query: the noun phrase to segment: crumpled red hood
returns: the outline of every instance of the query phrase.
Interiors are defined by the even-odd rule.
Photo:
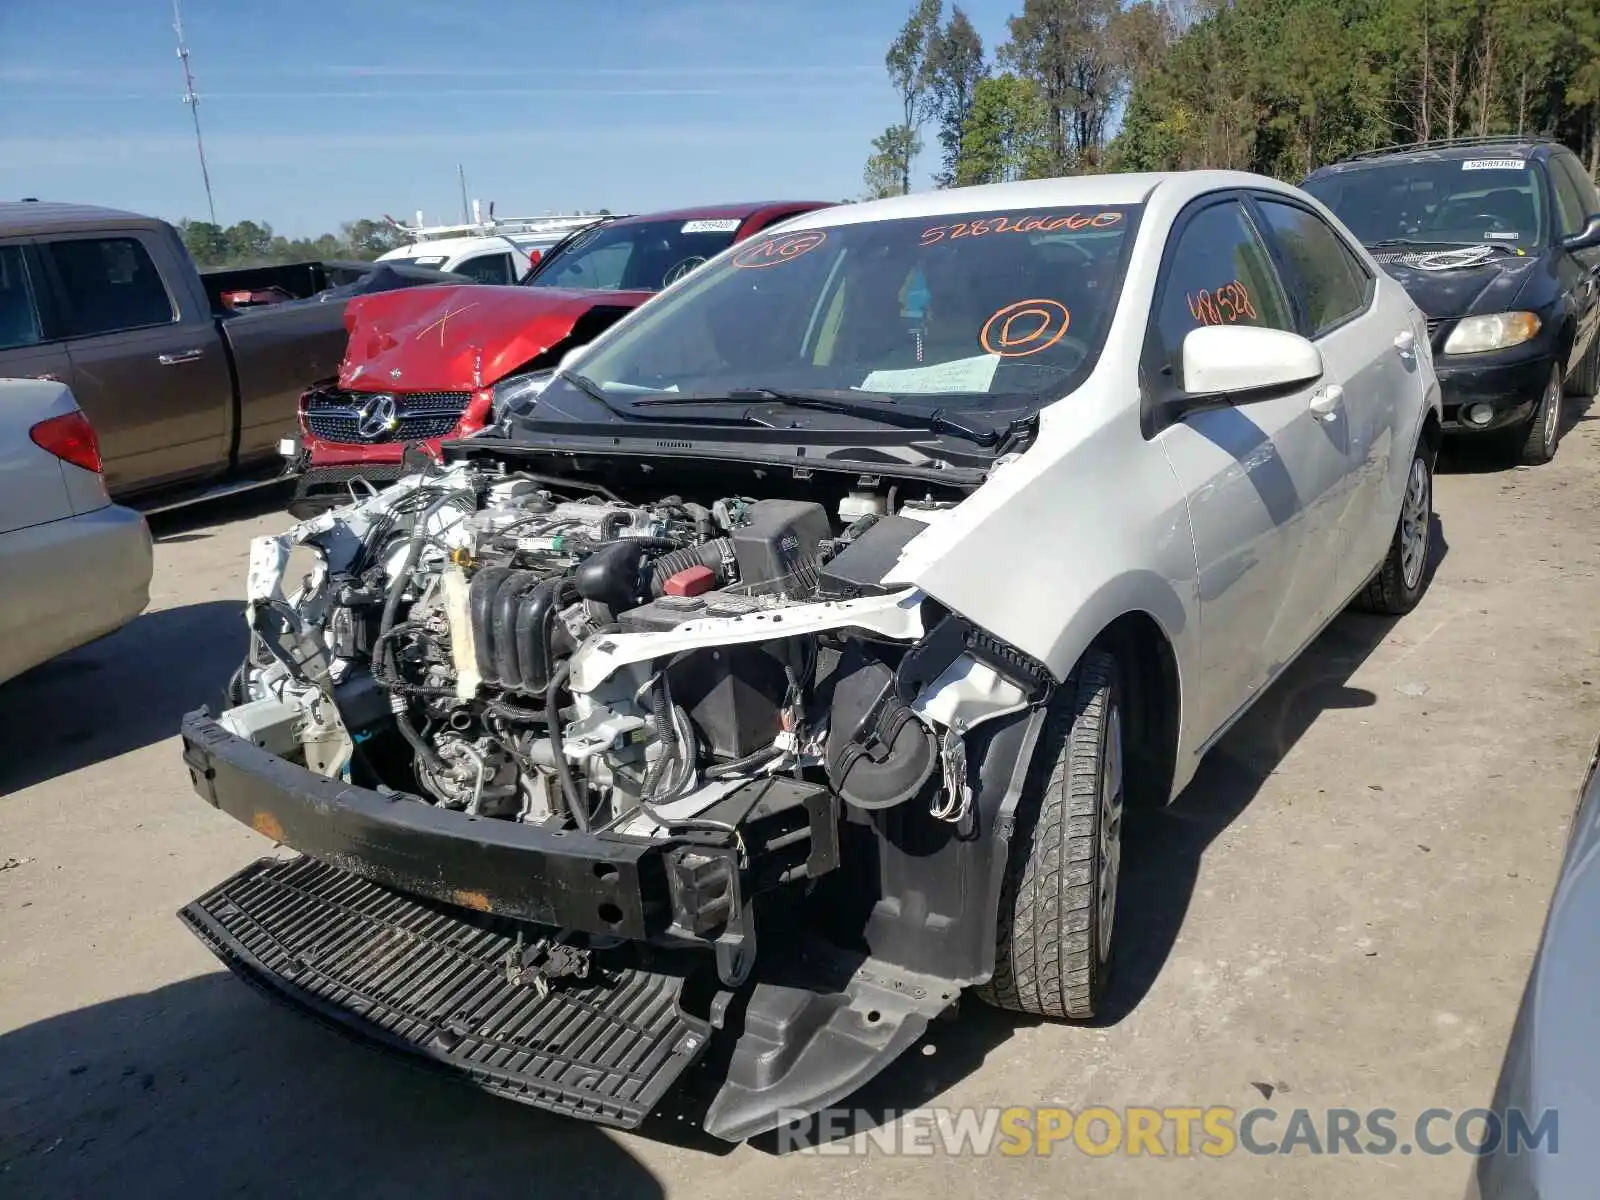
[[[652,293],[608,291],[601,292],[490,285],[448,285],[418,287],[359,296],[348,303],[344,317],[349,336],[346,354],[339,368],[339,386],[352,390],[459,391],[488,387],[569,337],[578,319],[596,307],[635,308]]]

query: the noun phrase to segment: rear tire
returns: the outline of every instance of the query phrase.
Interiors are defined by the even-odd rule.
[[[1416,448],[1408,474],[1400,516],[1383,564],[1356,601],[1356,606],[1365,611],[1388,615],[1404,615],[1416,607],[1428,587],[1432,537],[1433,453],[1425,443]]]
[[[1520,460],[1524,465],[1541,465],[1553,460],[1561,434],[1561,424],[1564,390],[1560,364],[1552,365],[1551,374],[1530,421],[1522,432]]]
[[[995,972],[977,995],[997,1007],[1047,1017],[1083,1020],[1096,1015],[1109,977],[1121,852],[1126,778],[1121,674],[1117,659],[1102,650],[1090,650],[1052,700],[1019,809],[1001,896]]]

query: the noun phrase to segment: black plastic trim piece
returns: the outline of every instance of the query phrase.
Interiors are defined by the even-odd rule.
[[[615,1127],[635,1128],[704,1050],[711,1033],[709,1021],[685,1012],[680,1002],[686,976],[622,961],[590,964],[541,988],[523,980],[529,938],[541,931],[489,926],[402,896],[311,859],[258,861],[184,908],[179,917],[236,975],[260,991],[367,1045],[433,1067],[496,1095],[550,1111]]]

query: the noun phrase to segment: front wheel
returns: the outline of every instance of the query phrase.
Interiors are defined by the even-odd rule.
[[[1125,786],[1121,672],[1116,658],[1102,651],[1090,650],[1053,698],[1018,812],[1001,899],[994,975],[977,993],[997,1007],[1053,1018],[1086,1019],[1096,1015],[1109,977],[1121,860]]]
[[[1526,465],[1541,465],[1549,462],[1554,456],[1560,439],[1564,389],[1561,367],[1558,363],[1552,366],[1551,373],[1530,422],[1523,431],[1520,452],[1520,461]]]
[[[1432,498],[1433,474],[1431,452],[1425,444],[1416,448],[1409,470],[1399,519],[1384,562],[1357,600],[1357,606],[1367,611],[1390,615],[1404,615],[1416,607],[1427,588],[1433,519]]]

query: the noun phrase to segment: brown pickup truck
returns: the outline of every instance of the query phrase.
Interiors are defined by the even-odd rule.
[[[344,308],[349,296],[397,287],[461,280],[447,273],[385,264],[312,263],[200,274],[173,226],[157,219],[95,207],[27,201],[0,204],[0,377],[49,378],[67,382],[98,433],[111,495],[150,508],[247,486],[282,471],[278,440],[295,429],[299,396],[312,381],[334,375],[345,350]],[[227,301],[269,287],[279,301],[233,309]]]

